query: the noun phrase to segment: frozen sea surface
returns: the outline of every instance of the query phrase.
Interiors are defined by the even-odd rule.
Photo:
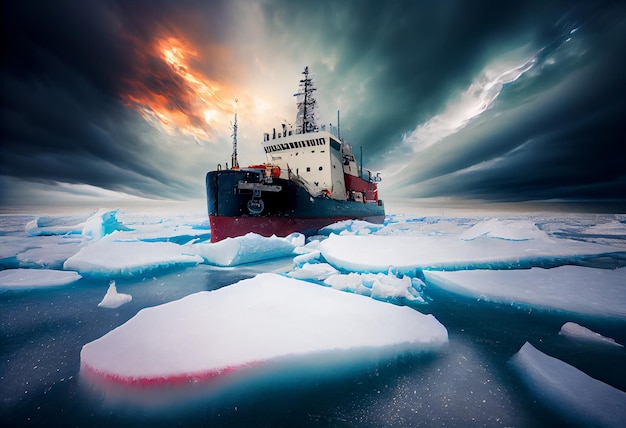
[[[0,319],[2,327],[0,349],[0,416],[10,426],[46,426],[52,419],[63,425],[98,426],[207,426],[537,426],[606,423],[611,426],[622,409],[626,380],[625,321],[626,218],[622,215],[561,214],[499,214],[454,211],[435,216],[389,215],[382,226],[349,220],[325,228],[306,242],[302,236],[264,238],[252,235],[218,245],[209,243],[210,229],[204,211],[110,210],[54,215],[0,215]],[[612,398],[600,404],[587,403],[584,418],[568,410],[573,394],[546,387],[552,381],[532,376],[553,366],[584,380],[577,383]],[[369,326],[380,307],[445,329],[448,339],[446,347],[428,345],[424,331],[410,326],[411,320],[376,330]],[[216,377],[217,382],[196,382],[181,376],[188,358],[204,361],[221,358],[230,377]],[[322,291],[329,304],[316,303],[319,293],[300,294],[297,288],[282,292],[271,286],[275,283],[307,285],[306,289]],[[344,322],[345,310],[335,306],[348,297],[376,305],[355,305],[360,310]],[[210,309],[212,289],[233,297],[228,310]],[[92,376],[80,367],[95,363],[123,376]],[[139,379],[148,366],[163,380],[146,384],[118,380]],[[267,353],[265,370],[248,370],[259,349]],[[374,340],[375,346],[359,346],[358,337]],[[395,336],[405,345],[384,344]],[[245,290],[242,284],[259,284],[256,290]],[[91,356],[80,351],[94,349],[105,346]],[[206,338],[223,333],[221,341]],[[258,339],[264,346],[249,348]],[[298,355],[296,359],[269,355]],[[346,349],[338,359],[335,349]]]

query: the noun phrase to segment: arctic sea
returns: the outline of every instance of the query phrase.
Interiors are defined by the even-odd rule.
[[[375,427],[388,426],[619,426],[626,418],[626,270],[626,214],[444,209],[392,211],[381,226],[353,220],[335,224],[309,239],[297,235],[272,239],[249,235],[220,245],[209,244],[210,230],[205,210],[167,209],[115,208],[111,209],[0,214],[0,420],[3,426],[133,426]],[[328,335],[298,342],[283,335],[325,328],[339,332],[347,321],[338,314],[310,304],[351,294],[346,304],[362,320],[350,327],[363,342],[348,340],[341,352]],[[224,367],[243,367],[238,374],[202,380],[186,376],[191,362],[166,358],[182,347],[202,357],[192,363],[208,374],[215,357],[225,358]],[[214,305],[210,315],[201,309],[216,295],[205,291],[229,291],[229,306]],[[208,332],[224,333],[215,349],[197,345]],[[390,307],[399,327],[389,327],[377,317]],[[260,329],[265,339],[251,351],[239,345],[253,342]],[[257,304],[261,316],[250,323],[245,310]],[[277,347],[285,350],[278,358],[250,356],[250,351],[270,356]],[[282,298],[278,282],[290,287],[289,300]],[[268,298],[249,300],[251,286]],[[404,327],[408,321],[424,326],[423,330]],[[92,367],[104,367],[93,376],[84,372]],[[150,375],[141,373],[151,357]],[[238,334],[227,333],[232,325],[238,325]],[[292,319],[283,313],[305,314]],[[370,321],[367,332],[358,330]]]

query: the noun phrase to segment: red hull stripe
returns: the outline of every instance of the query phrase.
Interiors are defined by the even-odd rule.
[[[210,220],[211,234],[211,242],[217,242],[229,237],[233,237],[242,236],[250,232],[256,233],[260,235],[268,237],[272,235],[281,236],[286,236],[294,232],[298,232],[308,235],[312,235],[320,229],[335,222],[346,220],[353,218],[340,216],[336,217],[308,218],[276,217],[241,217],[209,216]],[[380,223],[384,222],[384,215],[360,219],[373,222]]]

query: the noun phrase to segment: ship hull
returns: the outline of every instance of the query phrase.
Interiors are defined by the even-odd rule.
[[[211,231],[211,242],[217,242],[226,238],[240,236],[252,232],[265,236],[286,236],[291,233],[298,232],[308,236],[315,234],[319,229],[335,222],[350,219],[359,219],[375,223],[383,223],[385,216],[383,203],[367,203],[335,200],[325,197],[313,197],[301,186],[291,181],[283,179],[274,179],[268,184],[263,184],[263,175],[260,171],[239,170],[210,171],[206,177],[207,200]]]

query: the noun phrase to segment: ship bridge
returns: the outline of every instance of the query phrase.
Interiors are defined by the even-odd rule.
[[[346,200],[346,192],[343,163],[342,142],[330,132],[324,130],[304,133],[297,133],[291,130],[284,129],[282,133],[264,136],[263,147],[266,154],[267,163],[281,167],[281,178],[294,180],[302,182],[313,196],[324,194],[334,199]]]

